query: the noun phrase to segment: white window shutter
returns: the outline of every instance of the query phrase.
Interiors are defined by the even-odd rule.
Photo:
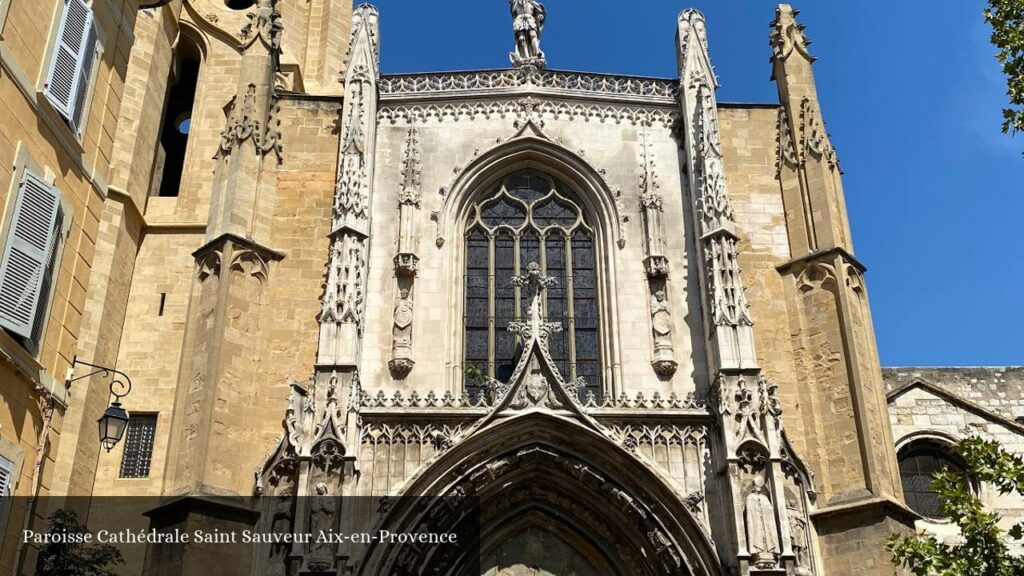
[[[83,56],[86,52],[86,44],[93,26],[93,14],[89,7],[81,0],[67,0],[57,33],[56,45],[54,49],[44,93],[53,106],[67,119],[73,122],[74,109],[83,62]],[[93,32],[93,44],[96,39]]]
[[[13,462],[2,456],[0,456],[0,497],[9,496],[11,495],[13,486],[12,478],[13,474]]]
[[[73,112],[71,120],[73,126],[79,135],[83,132],[88,118],[86,109],[93,67],[97,52],[97,32],[90,12],[90,19],[80,60],[81,64],[76,85],[76,91],[74,97]]]
[[[59,232],[56,228],[60,203],[58,191],[42,179],[26,170],[21,183],[7,240],[0,263],[0,326],[26,338],[33,338],[33,327],[40,321],[37,317],[44,282]]]

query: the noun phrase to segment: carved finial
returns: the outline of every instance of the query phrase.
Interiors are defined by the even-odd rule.
[[[658,210],[662,210],[662,199],[658,191],[660,186],[657,181],[655,166],[655,161],[649,144],[647,126],[641,127],[640,138],[642,170],[639,183],[641,203],[643,207]]]
[[[777,7],[775,20],[771,23],[770,42],[773,51],[772,62],[779,63],[786,61],[794,49],[812,63],[816,58],[809,53],[808,47],[811,43],[803,33],[804,26],[797,23],[796,16],[800,13],[787,4],[781,4]]]
[[[513,19],[513,27],[515,35],[515,49],[510,55],[511,63],[518,68],[544,68],[546,64],[546,58],[540,47],[540,38],[546,18],[546,11],[543,5],[536,0],[509,0],[510,9]]]
[[[402,177],[401,191],[399,197],[400,204],[406,204],[418,206],[420,201],[420,191],[421,167],[418,134],[417,127],[413,126],[408,129],[401,171]]]
[[[269,50],[275,53],[279,53],[281,35],[283,28],[281,21],[281,14],[276,7],[276,0],[258,0],[255,11],[247,13],[248,23],[241,29],[241,36],[245,39],[259,38]]]
[[[352,12],[352,24],[346,61],[341,74],[341,82],[345,84],[346,76],[350,75],[356,63],[360,64],[365,67],[372,67],[375,71],[379,69],[379,54],[378,27],[379,13],[373,5],[363,3],[354,8]]]

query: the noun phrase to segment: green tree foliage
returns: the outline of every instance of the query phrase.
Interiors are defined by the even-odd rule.
[[[1016,524],[1007,533],[998,527],[1000,516],[985,509],[964,478],[955,473],[945,470],[936,475],[932,485],[940,496],[942,513],[958,526],[962,536],[957,544],[946,544],[930,536],[890,536],[886,548],[892,553],[894,566],[904,567],[917,576],[1024,576],[1024,557],[1009,555],[1006,536],[1021,541],[1024,522]],[[1024,460],[1003,450],[998,443],[977,438],[967,438],[957,444],[957,450],[963,456],[970,478],[993,486],[1004,495],[1014,493],[1024,497]]]
[[[116,572],[110,568],[124,563],[123,555],[115,546],[107,544],[86,545],[81,543],[47,543],[40,549],[35,576],[116,576]],[[49,515],[48,522],[49,534],[79,534],[87,532],[87,528],[79,523],[76,514],[71,511],[60,509]]]
[[[1007,78],[1009,106],[1003,110],[1004,120],[1002,127],[1003,132],[1013,134],[1019,131],[1024,131],[1024,0],[989,0],[989,7],[984,12],[985,19],[993,28],[991,40],[998,50],[997,57]]]

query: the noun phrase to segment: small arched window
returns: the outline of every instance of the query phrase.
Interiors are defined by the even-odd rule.
[[[521,352],[521,341],[506,329],[510,322],[522,320],[529,306],[529,293],[512,285],[512,278],[523,273],[531,262],[538,263],[546,275],[557,278],[558,285],[547,290],[543,304],[547,322],[561,322],[564,331],[550,336],[549,346],[552,357],[564,379],[571,381],[581,378],[585,384],[579,392],[582,401],[590,392],[599,399],[601,386],[595,234],[576,195],[565,185],[546,175],[533,172],[519,172],[506,178],[471,209],[465,239],[466,249],[464,331],[466,373],[465,386],[472,398],[482,393],[483,375],[504,382],[510,377]]]
[[[935,475],[945,469],[967,479],[966,468],[961,458],[948,445],[929,439],[915,440],[899,450],[898,458],[903,490],[906,503],[911,509],[927,518],[937,519],[944,516],[940,507],[941,501],[938,494],[932,487]]]
[[[180,41],[170,80],[161,128],[160,143],[164,155],[161,179],[157,192],[159,196],[178,196],[184,167],[191,128],[193,108],[195,103],[201,60],[199,49],[195,44],[183,36]]]

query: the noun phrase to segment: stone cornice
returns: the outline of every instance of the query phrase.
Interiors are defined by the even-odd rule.
[[[811,512],[810,516],[817,521],[830,520],[835,519],[839,520],[849,516],[861,517],[874,513],[888,517],[912,527],[915,521],[922,517],[901,503],[889,497],[868,496],[861,499],[828,505]]]
[[[261,245],[252,240],[248,239],[229,233],[225,233],[208,242],[193,252],[193,256],[198,258],[216,247],[224,244],[225,242],[230,241],[234,244],[253,251],[259,254],[267,260],[281,260],[285,258],[285,254]]]
[[[650,104],[673,105],[677,100],[677,80],[671,79],[638,77],[545,70],[503,69],[480,71],[385,75],[381,79],[379,88],[382,102],[406,100],[461,99],[502,95],[519,95],[530,94]]]
[[[855,267],[861,274],[865,273],[867,269],[859,260],[846,250],[840,247],[811,252],[804,256],[792,259],[775,267],[781,273],[787,273],[796,266],[803,263],[808,263],[829,258],[835,255],[839,255],[848,263]]]

